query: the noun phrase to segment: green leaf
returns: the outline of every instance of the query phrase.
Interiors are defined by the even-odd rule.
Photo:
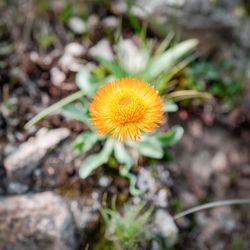
[[[174,112],[178,111],[178,107],[177,104],[172,101],[168,101],[164,102],[164,104],[163,111],[168,113],[169,112]]]
[[[161,159],[162,158],[164,154],[163,149],[159,140],[156,138],[152,136],[148,136],[144,135],[143,139],[140,141],[130,142],[132,141],[127,141],[126,143],[130,146],[138,150],[139,153],[144,156],[157,159]]]
[[[83,133],[82,133],[73,141],[72,146],[77,149],[78,149],[82,152],[86,152],[92,148],[98,140],[101,140],[102,138],[101,136],[95,133],[87,132]]]
[[[164,145],[165,146],[170,146],[177,143],[182,137],[184,132],[184,129],[180,126],[177,125],[173,127],[166,133],[162,133],[157,135],[157,137]]]
[[[94,90],[91,85],[91,75],[90,71],[85,68],[82,68],[76,75],[76,83],[81,90],[84,90],[87,96],[92,96]]]
[[[112,140],[107,140],[105,144],[105,145],[101,151],[101,152],[94,154],[91,155],[86,158],[80,168],[79,173],[80,177],[84,179],[84,178],[88,177],[91,173],[93,171],[100,166],[108,162],[109,157],[112,152],[114,144],[114,141]]]
[[[133,15],[129,14],[128,16],[128,20],[130,25],[132,28],[136,33],[140,33],[142,29],[142,28],[139,21],[138,21],[137,17],[136,17]]]
[[[184,41],[169,49],[160,55],[153,59],[148,68],[148,76],[151,80],[152,79],[156,77],[164,71],[169,71],[183,56],[189,52],[190,52],[197,46],[198,42],[196,39],[189,39],[191,40]]]
[[[168,85],[171,79],[176,75],[187,67],[195,58],[196,57],[192,56],[192,55],[182,60],[174,65],[167,71],[162,73],[158,78],[155,84],[156,86],[156,87],[160,93],[166,91],[166,90],[169,86]]]
[[[117,141],[115,144],[114,149],[114,155],[117,161],[122,164],[127,164],[125,165],[131,166],[133,163],[133,161],[129,153],[125,147],[123,143]]]
[[[63,108],[62,115],[70,119],[72,119],[80,121],[85,124],[90,128],[92,128],[92,126],[89,118],[86,112],[87,112],[87,109],[84,109],[84,107],[76,104],[69,104]]]
[[[101,64],[110,71],[111,74],[117,78],[121,78],[122,77],[127,76],[126,72],[124,71],[123,70],[117,63],[106,59],[99,56],[96,56],[96,60],[100,62],[100,64]]]
[[[157,49],[155,53],[155,55],[159,56],[160,55],[163,53],[164,53],[164,52],[170,44],[174,37],[174,32],[169,32],[165,39],[161,42]]]
[[[82,117],[86,116],[86,111],[87,111],[83,106],[76,104],[69,104],[64,107],[63,108],[62,115],[63,115],[68,118],[77,120],[83,122],[85,122],[84,118]]]

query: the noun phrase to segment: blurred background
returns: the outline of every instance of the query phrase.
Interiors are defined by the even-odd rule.
[[[20,250],[141,249],[180,249],[245,250],[250,249],[250,219],[249,206],[225,206],[201,212],[176,220],[172,216],[191,207],[213,201],[240,198],[249,198],[250,188],[250,0],[134,0],[121,1],[101,0],[18,0],[14,1],[0,0],[0,35],[0,150],[0,250]],[[101,150],[103,141],[86,146],[92,139],[85,132],[89,130],[84,114],[88,112],[88,102],[97,88],[115,77],[130,75],[146,78],[148,71],[150,75],[150,83],[156,86],[166,102],[166,116],[161,128],[162,133],[175,126],[168,136],[162,148],[162,157],[154,149],[154,145],[138,155],[132,152],[137,161],[132,171],[136,179],[135,187],[143,193],[139,196],[131,194],[129,181],[117,171],[119,167],[119,156],[112,156],[86,179],[79,178],[78,171],[87,156]],[[80,109],[85,110],[83,115],[73,105],[61,111],[62,106],[51,110],[25,129],[25,124],[41,111],[53,104],[69,96],[81,104]],[[139,204],[152,208],[149,216],[136,217],[148,208],[143,207],[131,215],[130,208]],[[121,233],[133,228],[137,222],[142,226],[126,236]],[[87,93],[87,97],[75,97],[73,93],[79,93],[79,88]],[[116,197],[117,207],[108,212],[113,197]],[[141,230],[147,223],[149,233],[145,236]],[[123,209],[124,204],[130,204],[128,211]],[[124,227],[119,228],[121,219]]]

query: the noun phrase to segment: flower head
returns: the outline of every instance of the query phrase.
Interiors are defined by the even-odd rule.
[[[91,104],[90,105],[90,113],[92,122],[95,128],[97,128],[99,134],[105,134],[110,133],[112,137],[118,137],[119,140],[130,138],[131,140],[135,140],[141,137],[142,132],[152,132],[153,128],[157,128],[163,117],[163,103],[157,91],[145,81],[134,78],[122,78],[117,80],[114,80],[100,88],[95,95]]]

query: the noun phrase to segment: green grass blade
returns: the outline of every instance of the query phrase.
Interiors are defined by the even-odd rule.
[[[168,86],[167,85],[172,78],[187,67],[195,58],[194,56],[191,56],[183,60],[174,66],[173,67],[169,72],[166,72],[157,84],[157,86],[156,86],[159,92],[161,93],[166,90]]]
[[[188,53],[189,53],[194,50],[195,47],[197,46],[198,42],[196,39],[191,39],[182,42],[167,50],[163,53],[155,58],[153,58],[148,69],[148,76],[151,80],[158,76],[163,72],[166,72],[170,70],[182,57]]]
[[[85,95],[85,92],[81,90],[70,95],[54,104],[45,109],[39,113],[29,121],[29,122],[25,124],[24,128],[27,129],[29,128],[47,116],[51,113],[55,112],[56,111],[66,105],[80,98]]]
[[[116,77],[118,78],[123,77],[125,77],[127,75],[125,71],[116,63],[118,62],[111,61],[104,58],[100,56],[96,56],[96,60],[107,69]]]
[[[169,32],[169,33],[166,37],[161,43],[157,49],[155,53],[155,56],[160,56],[169,46],[174,37],[174,33],[173,32]]]
[[[219,207],[222,206],[233,205],[237,205],[250,204],[250,199],[230,199],[232,200],[227,200],[217,201],[213,202],[198,206],[192,208],[178,214],[174,216],[175,221],[176,220],[183,217],[197,212],[211,208]]]
[[[187,99],[196,98],[202,98],[210,100],[213,100],[213,98],[209,93],[205,92],[200,92],[193,90],[181,90],[179,91],[175,91],[171,93],[166,95],[166,99],[169,100],[179,101]]]

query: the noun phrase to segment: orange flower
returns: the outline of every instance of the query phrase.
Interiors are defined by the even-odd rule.
[[[157,128],[163,117],[163,103],[157,91],[145,81],[134,78],[122,78],[117,80],[114,80],[100,88],[95,95],[91,104],[90,105],[90,113],[93,126],[98,129],[97,133],[102,134],[110,133],[112,137],[117,136],[120,141],[129,138],[132,140],[140,139],[142,132],[152,132],[153,128]]]

